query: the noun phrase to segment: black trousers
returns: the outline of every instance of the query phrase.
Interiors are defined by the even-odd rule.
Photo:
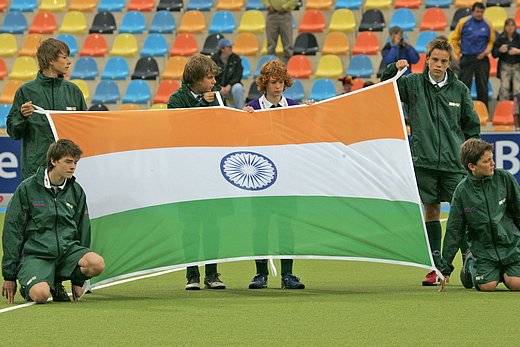
[[[490,64],[489,60],[487,56],[479,61],[475,56],[462,56],[460,60],[460,73],[459,78],[471,91],[471,86],[473,77],[475,77],[475,81],[477,94],[477,99],[483,102],[487,107],[488,103],[488,84],[490,68]]]

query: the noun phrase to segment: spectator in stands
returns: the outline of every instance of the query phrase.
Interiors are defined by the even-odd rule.
[[[485,6],[482,2],[475,2],[472,6],[471,15],[460,19],[451,37],[451,42],[455,50],[456,59],[460,59],[459,63],[461,72],[459,78],[470,90],[473,78],[475,79],[477,94],[477,99],[488,105],[488,85],[490,66],[488,55],[492,50],[493,44],[495,40],[495,33],[492,24],[488,19],[484,18]]]
[[[81,90],[74,84],[64,79],[64,76],[68,71],[71,64],[69,47],[62,41],[52,38],[43,41],[37,50],[36,56],[39,64],[39,71],[35,80],[24,84],[17,91],[14,98],[13,105],[7,118],[7,132],[11,138],[22,141],[21,166],[22,180],[34,175],[40,167],[46,165],[46,153],[50,144],[54,142],[54,137],[50,126],[45,115],[35,112],[34,104],[48,110],[87,111],[87,106]],[[66,291],[61,282],[56,280],[56,286],[51,291],[54,301],[70,301]]]
[[[424,205],[425,223],[432,255],[436,266],[440,266],[442,231],[440,220],[441,202],[451,202],[454,190],[465,174],[460,161],[460,146],[466,139],[480,136],[480,121],[474,109],[469,89],[459,80],[449,67],[452,56],[452,47],[445,37],[439,36],[427,45],[425,69],[422,73],[412,73],[397,80],[401,101],[407,106],[411,134],[410,139],[411,152],[421,201]],[[390,64],[384,72],[382,81],[397,75],[397,71],[409,66],[407,60],[400,60],[396,63]],[[439,285],[438,277],[435,271],[430,271],[421,283],[426,286]],[[463,245],[463,254],[468,249]]]
[[[215,77],[217,76],[219,70],[217,64],[210,58],[202,54],[198,54],[189,59],[184,69],[181,88],[171,95],[167,107],[172,109],[179,108],[206,107],[217,106],[221,105],[220,100],[222,100],[222,106],[225,106],[225,99],[221,96],[219,92],[221,88],[216,83]],[[184,227],[184,239],[187,245],[198,243],[199,235],[201,228],[204,235],[204,248],[218,247],[218,240],[214,239],[219,235],[209,235],[206,229],[206,225],[210,224],[217,225],[216,216],[207,215],[203,216],[195,216],[198,218],[183,218],[190,214],[191,210],[188,205],[184,211],[182,205],[179,212],[181,220],[187,220]],[[219,278],[220,274],[217,271],[217,264],[206,264],[204,283],[206,288],[211,289],[225,289],[225,285]],[[188,266],[186,274],[187,282],[185,288],[187,290],[200,290],[200,275],[198,266]],[[195,219],[199,222],[190,222]]]
[[[338,79],[342,84],[342,91],[340,94],[340,95],[350,93],[352,90],[353,84],[353,80],[351,76],[349,75],[347,75],[343,77]]]
[[[410,65],[418,63],[420,58],[418,53],[415,49],[411,44],[407,42],[403,35],[403,30],[398,26],[394,26],[389,29],[390,41],[385,44],[381,52],[385,66],[389,64],[397,62],[399,60],[406,60]],[[411,67],[404,73],[407,74],[411,73]]]
[[[295,7],[297,3],[297,0],[262,0],[263,5],[267,8],[266,25],[267,51],[268,55],[275,55],[275,53],[279,35],[281,39],[284,51],[284,60],[286,64],[293,53],[293,40],[292,17],[291,12]]]
[[[520,101],[519,103],[520,94],[516,94],[514,97],[513,112],[515,129],[516,131],[520,131]]]
[[[493,45],[492,54],[495,58],[499,58],[498,65],[498,76],[501,81],[499,96],[499,100],[512,100],[514,95],[520,94],[520,34],[517,33],[514,19],[509,18],[505,20],[504,30],[502,33],[497,39]]]
[[[370,80],[368,80],[363,83],[363,88],[364,88],[374,85],[374,82]]]
[[[225,38],[222,38],[219,42],[217,48],[217,52],[211,57],[216,63],[220,70],[220,74],[216,78],[217,83],[223,88],[219,92],[226,97],[226,98],[232,98],[236,109],[242,109],[244,105],[244,88],[241,82],[243,70],[242,62],[239,56],[233,53],[232,48],[232,42]]]
[[[455,191],[447,224],[442,256],[442,272],[448,283],[453,267],[452,263],[462,241],[466,237],[469,242],[469,251],[464,262],[462,279],[465,287],[469,289],[475,287],[480,291],[493,292],[501,281],[511,290],[520,291],[520,238],[517,225],[520,217],[520,187],[512,174],[505,170],[496,168],[493,158],[493,145],[478,139],[469,139],[462,145],[460,156],[464,167],[468,173],[467,177],[458,185]],[[439,291],[443,291],[445,283],[443,280]]]
[[[88,279],[101,274],[105,266],[103,258],[90,250],[90,223],[85,193],[82,188],[75,180],[73,175],[82,152],[80,148],[70,140],[61,139],[50,145],[47,154],[47,168],[39,168],[37,173],[22,182],[15,192],[10,202],[5,219],[2,239],[3,247],[2,272],[4,278],[2,293],[6,297],[9,304],[13,304],[16,291],[16,279],[20,282],[22,295],[26,300],[42,303],[47,302],[56,278],[72,280],[72,295],[76,301],[83,295],[83,283]]]

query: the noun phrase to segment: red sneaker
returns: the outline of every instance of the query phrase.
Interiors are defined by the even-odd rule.
[[[435,271],[430,271],[425,277],[424,279],[423,277],[422,284],[424,286],[436,286],[440,284],[439,278],[438,277]]]

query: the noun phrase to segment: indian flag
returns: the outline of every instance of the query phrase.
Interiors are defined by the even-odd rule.
[[[310,258],[373,261],[434,268],[423,223],[419,198],[397,90],[392,80],[353,93],[314,104],[249,113],[224,107],[108,112],[46,112],[56,138],[68,138],[78,143],[84,152],[75,175],[86,191],[92,223],[92,248],[106,259],[106,271],[93,281],[96,285],[132,276],[196,264],[265,258]]]

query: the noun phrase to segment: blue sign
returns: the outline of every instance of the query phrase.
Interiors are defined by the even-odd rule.
[[[5,194],[12,194],[14,192],[21,181],[21,141],[17,141],[12,139],[7,136],[0,136],[0,197]]]

